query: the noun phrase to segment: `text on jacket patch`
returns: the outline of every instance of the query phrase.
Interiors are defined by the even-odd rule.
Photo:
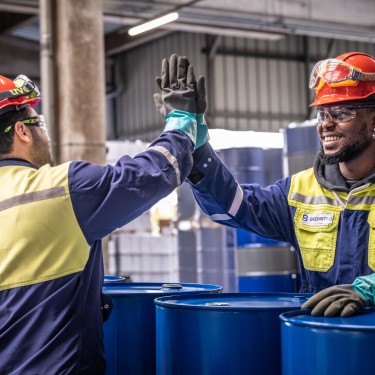
[[[329,213],[315,213],[317,214],[304,213],[302,217],[302,224],[309,226],[327,226],[333,223],[333,214]]]

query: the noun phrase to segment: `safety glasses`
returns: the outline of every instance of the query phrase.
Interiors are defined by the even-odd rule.
[[[356,117],[356,110],[364,108],[375,108],[375,104],[369,104],[365,105],[340,105],[325,107],[317,107],[317,120],[319,124],[324,122],[328,120],[336,123],[343,122],[347,122]]]
[[[313,68],[310,77],[309,87],[312,89],[314,88],[318,90],[324,83],[324,82],[333,87],[338,86],[354,86],[360,81],[375,81],[375,73],[371,73],[361,72],[345,62],[338,59],[328,59],[318,62]]]
[[[47,125],[45,119],[43,115],[38,115],[33,117],[21,120],[25,125],[30,126],[38,126],[47,132]],[[3,132],[4,134],[9,132],[12,126],[16,123],[12,123],[7,126]]]

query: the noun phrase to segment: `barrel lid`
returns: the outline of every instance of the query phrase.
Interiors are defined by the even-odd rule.
[[[191,296],[178,296],[160,297],[155,299],[155,304],[159,306],[168,307],[196,309],[244,310],[280,310],[300,308],[300,307],[312,294],[280,293],[221,293],[219,294],[202,294]]]
[[[375,317],[375,307],[369,307],[364,309],[361,313],[348,317],[320,317],[311,316],[310,310],[304,310],[285,312],[280,315],[280,319],[284,322],[293,325],[325,329],[332,328],[346,330],[364,330],[375,331],[375,327],[374,323]]]
[[[116,281],[114,282],[108,282],[104,283],[103,292],[110,295],[139,294],[145,294],[143,295],[151,294],[170,295],[171,293],[176,294],[182,293],[207,292],[219,292],[222,290],[222,286],[207,284],[181,283],[158,283],[126,282],[124,283]]]

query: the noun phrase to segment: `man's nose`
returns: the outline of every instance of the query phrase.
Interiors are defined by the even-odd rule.
[[[327,115],[323,121],[321,122],[321,126],[324,128],[328,128],[334,126],[335,126],[336,123],[335,123],[332,118],[328,113]]]

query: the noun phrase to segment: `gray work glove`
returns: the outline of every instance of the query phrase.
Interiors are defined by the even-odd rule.
[[[205,84],[205,80],[204,76],[199,76],[197,82],[196,86],[197,98],[196,100],[197,104],[197,117],[196,115],[197,123],[197,139],[195,149],[199,148],[209,141],[208,127],[204,117],[207,106],[206,93]]]
[[[156,107],[166,121],[166,126],[164,131],[179,130],[186,134],[192,141],[195,146],[196,142],[197,129],[196,116],[197,111],[196,98],[196,82],[193,67],[189,62],[187,58],[172,54],[169,61],[163,58],[162,65],[161,78],[157,76],[156,81],[162,93],[154,93],[154,99]]]
[[[312,309],[311,315],[316,316],[323,316],[330,317],[340,315],[344,317],[350,316],[368,306],[370,303],[357,293],[353,289],[352,285],[348,284],[344,284],[342,285],[338,285],[327,288],[319,292],[306,301],[301,307],[303,309]]]

